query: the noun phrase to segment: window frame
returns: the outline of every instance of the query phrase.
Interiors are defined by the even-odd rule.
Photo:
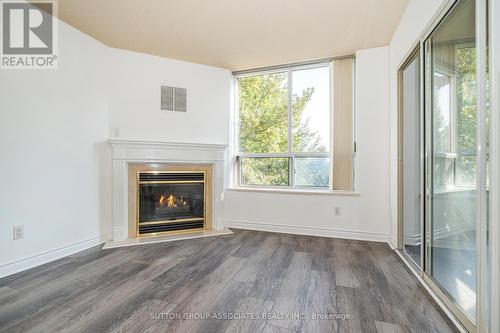
[[[331,169],[333,164],[332,149],[332,107],[331,103],[332,91],[332,81],[330,76],[328,89],[329,93],[328,104],[328,113],[329,131],[328,139],[330,147],[327,152],[294,152],[292,149],[292,143],[293,135],[292,131],[293,97],[293,72],[296,71],[320,68],[330,68],[330,61],[319,61],[317,62],[300,65],[293,65],[271,69],[258,70],[242,74],[238,74],[234,76],[235,92],[235,98],[234,145],[235,182],[238,187],[260,188],[299,189],[322,190],[330,190],[332,182],[331,172],[329,172],[329,182],[327,186],[321,186],[299,185],[295,184],[296,173],[295,162],[296,158],[329,158],[329,168]],[[287,110],[287,123],[288,127],[287,136],[287,140],[288,148],[286,152],[280,153],[243,153],[240,149],[240,120],[239,85],[238,80],[242,78],[270,74],[275,73],[287,73],[287,85],[288,101]],[[243,184],[241,171],[242,165],[241,160],[244,158],[288,158],[289,164],[288,180],[289,185],[269,185]]]

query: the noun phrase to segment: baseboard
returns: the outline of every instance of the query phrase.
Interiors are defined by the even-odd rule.
[[[388,237],[389,239],[388,243],[392,250],[396,250],[397,248],[397,240],[391,236]]]
[[[20,272],[46,263],[56,260],[75,253],[108,241],[111,237],[110,233],[73,244],[39,254],[34,256],[19,260],[0,266],[0,278]]]
[[[283,225],[255,222],[229,221],[225,220],[226,227],[253,230],[284,233],[304,235],[346,239],[370,241],[390,243],[390,237],[388,234],[365,232],[341,230],[337,229],[329,229],[323,228],[288,225]]]

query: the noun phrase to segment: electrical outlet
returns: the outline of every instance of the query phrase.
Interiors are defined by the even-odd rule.
[[[14,226],[13,229],[13,239],[15,240],[19,239],[24,238],[24,226],[20,225],[22,226]]]
[[[341,211],[340,207],[335,207],[335,216],[341,216]]]
[[[120,128],[112,128],[112,136],[115,137],[119,137],[120,135]]]

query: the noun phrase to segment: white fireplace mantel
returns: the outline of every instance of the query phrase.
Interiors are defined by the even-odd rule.
[[[214,230],[223,230],[223,197],[225,174],[225,163],[227,159],[227,145],[164,142],[108,140],[112,147],[113,180],[112,184],[113,204],[112,210],[113,214],[113,241],[121,241],[128,238],[128,166],[132,163],[156,163],[161,164],[174,163],[197,164],[212,164],[214,169],[213,182],[213,201],[212,218]]]

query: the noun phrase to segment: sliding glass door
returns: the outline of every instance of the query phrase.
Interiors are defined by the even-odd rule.
[[[477,170],[477,112],[475,22],[475,0],[462,0],[456,6],[440,23],[425,42],[426,66],[428,131],[427,150],[429,157],[427,167],[427,235],[426,272],[454,304],[458,306],[471,321],[476,321],[476,218],[477,196],[476,178]]]
[[[416,48],[402,68],[399,74],[400,86],[399,102],[400,106],[399,117],[400,138],[399,151],[400,201],[401,237],[401,248],[410,260],[417,266],[421,266],[422,240],[422,187],[421,166],[422,162],[421,125],[422,121],[420,87],[420,49]]]
[[[486,270],[488,209],[488,183],[487,178],[489,133],[487,99],[487,68],[486,3],[482,0],[450,0],[437,21],[433,23],[418,45],[399,68],[399,133],[398,137],[399,221],[399,249],[415,271],[421,275],[424,281],[446,305],[467,330],[486,332],[487,292]]]

